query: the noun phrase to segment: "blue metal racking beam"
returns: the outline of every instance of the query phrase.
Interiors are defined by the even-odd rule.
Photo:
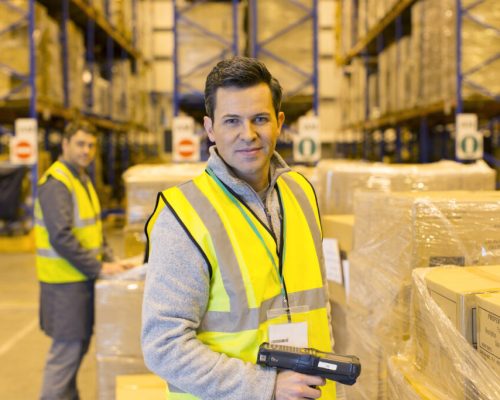
[[[258,0],[249,0],[249,7],[251,15],[251,43],[250,56],[257,58],[262,54],[266,55],[304,79],[294,88],[288,90],[287,96],[292,96],[299,93],[306,87],[312,86],[313,90],[313,111],[317,116],[319,95],[318,90],[318,45],[317,41],[318,33],[318,17],[317,13],[318,5],[318,0],[312,0],[310,8],[296,0],[288,0],[289,4],[304,11],[305,15],[296,20],[284,25],[284,27],[266,39],[259,41],[258,22]],[[283,57],[272,52],[265,47],[269,44],[274,43],[287,33],[299,27],[308,22],[312,20],[312,30],[311,34],[312,44],[312,71],[304,70],[291,63]]]
[[[238,42],[239,38],[238,31],[238,0],[231,0],[231,14],[233,29],[231,40],[219,35],[197,22],[188,17],[187,13],[195,7],[197,7],[208,1],[206,0],[195,0],[188,5],[183,7],[179,7],[176,0],[173,1],[174,15],[174,25],[173,29],[174,39],[173,64],[174,79],[173,102],[174,116],[178,116],[180,109],[180,104],[182,99],[183,91],[187,90],[190,94],[194,94],[203,97],[203,93],[202,88],[197,88],[188,83],[189,78],[196,72],[229,55],[238,55]],[[223,45],[223,49],[218,54],[212,55],[198,64],[193,66],[189,71],[180,74],[179,57],[179,49],[180,43],[179,38],[180,32],[178,23],[181,22],[194,31],[200,32]]]

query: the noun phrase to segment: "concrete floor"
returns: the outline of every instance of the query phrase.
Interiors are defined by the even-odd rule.
[[[38,302],[39,290],[35,267],[35,258],[33,254],[17,254],[0,254],[0,400],[33,400],[38,399],[42,381],[43,369],[46,356],[51,343],[49,338],[40,330],[38,322]],[[84,360],[78,376],[78,384],[81,400],[95,400],[97,396],[95,348],[93,342],[89,351]],[[123,237],[121,229],[106,228],[107,237],[117,256],[123,254]]]

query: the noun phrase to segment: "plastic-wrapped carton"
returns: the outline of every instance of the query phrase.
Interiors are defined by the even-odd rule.
[[[401,351],[409,335],[411,322],[409,316],[411,292],[411,273],[414,268],[453,263],[463,265],[500,265],[500,193],[493,191],[463,192],[443,192],[361,192],[356,195],[355,206],[354,248],[349,255],[350,286],[346,310],[347,346],[339,352],[358,354],[367,366],[356,386],[346,389],[356,398],[385,398],[385,368],[387,357]]]
[[[96,319],[95,326],[96,352],[99,356],[112,357],[129,357],[142,358],[142,353],[140,341],[141,333],[141,317],[144,282],[113,279],[98,280],[95,287],[96,305]]]
[[[492,367],[500,378],[500,293],[485,293],[476,295],[477,317],[477,347],[479,352],[483,357]]]
[[[127,220],[127,224],[144,224],[153,212],[158,193],[168,188],[179,184],[189,180],[201,174],[206,166],[206,163],[193,163],[191,164],[142,164],[136,165],[126,170],[123,175],[126,190],[127,202],[126,210]]]
[[[380,191],[425,191],[448,190],[494,190],[496,173],[483,161],[466,165],[450,161],[443,161],[427,164],[390,164],[350,161],[329,160],[325,159],[318,163],[319,184],[322,188],[321,195],[319,199],[320,209],[323,214],[353,214],[354,193],[359,190]]]
[[[435,301],[427,286],[427,275],[435,274],[436,268],[420,268],[413,271],[412,277],[413,291],[412,297],[411,318],[412,322],[409,340],[400,356],[409,361],[426,381],[429,387],[437,387],[443,395],[437,398],[460,400],[492,400],[500,398],[500,381],[486,360],[469,344],[464,336],[456,327],[443,310]],[[484,276],[484,272],[491,268],[490,273],[486,272],[487,276],[491,277],[493,282],[500,283],[494,272],[498,273],[498,266],[476,268],[468,268],[472,273],[477,269],[476,273],[480,276]],[[461,270],[456,267],[440,267],[439,269]]]
[[[431,297],[440,307],[456,328],[466,339],[470,343],[475,347],[477,346],[476,324],[475,325],[477,312],[476,305],[476,294],[488,292],[500,292],[500,266],[490,266],[488,267],[476,267],[472,268],[466,267],[436,268],[427,274],[425,278]]]

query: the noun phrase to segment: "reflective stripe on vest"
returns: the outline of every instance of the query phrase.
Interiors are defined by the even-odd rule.
[[[62,162],[57,161],[49,168],[39,181],[40,186],[51,176],[64,184],[72,195],[73,205],[73,221],[72,232],[83,248],[88,249],[97,260],[102,258],[102,226],[100,218],[100,206],[98,197],[91,183],[87,183],[87,190],[83,185]],[[37,274],[40,281],[48,283],[65,283],[89,280],[85,275],[74,267],[65,259],[60,256],[50,243],[49,236],[44,220],[42,211],[38,199],[35,202],[35,234],[37,251],[36,256]]]
[[[308,305],[309,345],[323,351],[332,351],[331,347],[323,275],[321,271],[322,259],[321,230],[314,192],[307,181],[296,173],[287,173],[278,179],[277,188],[283,215],[281,239],[282,249],[278,249],[272,233],[242,201],[241,212],[211,177],[206,173],[191,181],[174,188],[168,189],[162,193],[163,205],[160,201],[146,229],[149,235],[161,210],[166,206],[171,210],[201,252],[212,270],[210,295],[207,310],[197,331],[197,338],[215,351],[255,363],[259,344],[268,340],[267,331],[269,323],[266,311],[283,307],[279,279],[263,246],[240,213],[245,212],[254,223],[277,264],[282,266],[290,307]],[[335,399],[334,384],[323,388],[324,399]],[[195,399],[190,395],[180,395],[181,389],[171,387],[175,399]]]

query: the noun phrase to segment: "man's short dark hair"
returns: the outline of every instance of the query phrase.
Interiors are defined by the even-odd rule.
[[[282,89],[277,79],[273,77],[264,64],[256,59],[241,56],[237,56],[230,59],[220,61],[212,70],[207,77],[205,87],[205,106],[207,115],[213,120],[216,100],[216,95],[217,89],[230,87],[247,88],[263,83],[267,84],[271,91],[274,109],[277,117],[281,107]]]
[[[89,122],[85,120],[75,120],[68,123],[64,129],[63,138],[69,141],[77,132],[81,130],[85,132],[94,136],[97,136],[97,131],[94,125]]]

